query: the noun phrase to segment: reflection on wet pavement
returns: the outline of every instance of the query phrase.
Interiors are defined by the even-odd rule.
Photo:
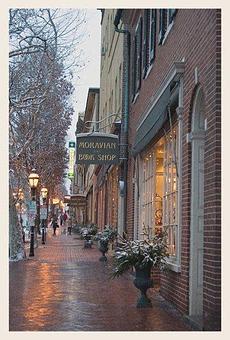
[[[191,330],[189,326],[185,324],[177,312],[162,307],[162,299],[155,288],[148,291],[153,303],[153,308],[141,309],[136,308],[136,301],[139,294],[132,282],[133,278],[130,274],[114,280],[109,278],[111,271],[111,258],[106,264],[99,261],[100,254],[95,244],[92,249],[84,249],[82,240],[76,239],[76,236],[59,235],[55,237],[49,235],[46,245],[38,247],[34,258],[10,264],[10,331],[132,331]]]

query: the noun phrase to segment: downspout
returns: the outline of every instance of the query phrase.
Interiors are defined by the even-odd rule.
[[[123,71],[124,91],[124,112],[122,113],[121,138],[120,151],[121,169],[123,166],[123,173],[121,173],[120,178],[121,184],[123,181],[124,187],[121,194],[121,188],[120,190],[120,194],[123,198],[123,204],[122,228],[123,232],[127,233],[127,183],[128,161],[128,135],[129,113],[129,92],[130,70],[130,32],[126,29],[119,29],[118,26],[120,22],[123,9],[118,9],[114,21],[115,31],[118,33],[125,34],[124,54],[125,54]]]

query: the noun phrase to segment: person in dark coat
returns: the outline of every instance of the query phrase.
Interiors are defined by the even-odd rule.
[[[53,231],[53,235],[56,235],[56,230],[58,226],[57,219],[56,215],[55,217],[54,215],[52,223]]]

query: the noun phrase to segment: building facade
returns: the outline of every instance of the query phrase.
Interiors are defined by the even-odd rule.
[[[129,93],[129,109],[128,146],[126,227],[129,235],[135,239],[144,238],[143,230],[147,230],[151,236],[162,230],[167,230],[168,234],[169,260],[169,272],[161,276],[161,294],[174,305],[193,322],[204,330],[220,330],[221,302],[221,77],[221,14],[219,9],[123,9],[117,10],[114,22],[115,26],[124,30],[120,35],[126,36],[126,46],[124,60],[128,68]]]
[[[117,33],[113,24],[116,13],[116,9],[103,9],[102,11],[101,28],[101,59],[100,82],[100,98],[99,121],[99,131],[105,133],[118,134],[122,113],[122,103],[123,49],[123,36]],[[97,209],[98,213],[98,225],[101,230],[106,224],[118,229],[120,229],[121,219],[121,214],[120,214],[122,203],[119,193],[119,165],[102,165],[97,168],[97,189],[98,205]]]
[[[74,181],[75,187],[74,185],[75,190],[73,199],[74,199],[75,213],[76,219],[78,223],[82,224],[97,223],[97,204],[96,181],[96,177],[95,173],[97,166],[93,164],[88,165],[80,164],[75,163],[75,168]],[[83,133],[89,133],[95,131],[97,131],[98,127],[99,111],[99,88],[89,88],[88,93],[84,114],[79,115],[77,124],[76,129],[76,139],[78,134]]]

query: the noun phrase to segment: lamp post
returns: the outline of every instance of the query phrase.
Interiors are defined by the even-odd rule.
[[[47,224],[47,215],[46,218],[42,218],[42,244],[45,244],[45,226],[46,228],[45,224]],[[44,187],[41,190],[42,199],[43,201],[43,205],[47,205],[47,199],[48,189]],[[47,207],[46,209],[46,215],[47,213]]]
[[[29,183],[31,190],[31,205],[32,211],[31,211],[34,215],[34,212],[37,213],[36,200],[36,190],[38,185],[39,179],[39,177],[35,169],[32,169],[32,171],[28,178],[29,179]],[[30,241],[30,251],[29,256],[34,256],[34,233],[35,223],[35,219],[31,219],[31,223],[30,230],[31,234]]]

